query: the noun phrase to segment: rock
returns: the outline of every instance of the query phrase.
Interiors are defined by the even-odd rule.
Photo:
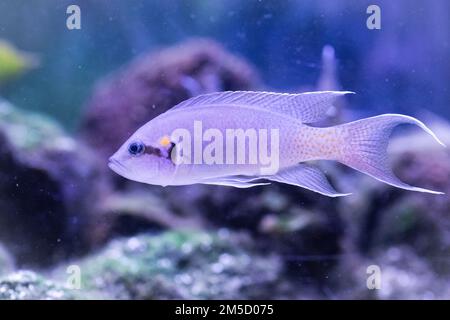
[[[172,211],[184,216],[200,215],[207,224],[217,228],[224,227],[249,233],[255,240],[263,251],[281,255],[288,268],[294,275],[308,277],[313,280],[323,281],[335,263],[335,256],[341,254],[341,248],[339,244],[343,236],[343,226],[336,200],[296,187],[275,183],[271,185],[246,189],[239,189],[215,186],[195,186],[179,187],[167,190],[164,195]],[[327,261],[311,259],[309,257],[324,257]]]
[[[363,258],[354,255],[350,255],[341,261],[341,265],[336,270],[332,277],[334,282],[337,278],[337,287],[331,286],[338,298],[345,299],[417,299],[421,300],[426,299],[449,299],[450,295],[450,291],[447,285],[450,277],[436,274],[427,261],[419,256],[408,246],[392,246],[376,252],[371,257]],[[375,272],[378,279],[378,286],[375,286],[374,278]]]
[[[31,271],[19,271],[9,275],[0,279],[0,300],[60,300],[75,299],[73,293],[68,289]]]
[[[261,299],[287,296],[289,284],[282,277],[282,269],[279,259],[274,255],[261,255],[252,251],[252,246],[246,238],[222,229],[216,234],[194,231],[173,231],[152,235],[144,234],[129,238],[112,241],[106,248],[97,254],[75,263],[80,267],[82,278],[82,292],[92,295],[118,299]],[[55,278],[64,280],[65,274],[64,270],[58,270]],[[291,295],[297,292],[291,289]]]
[[[96,214],[96,205],[103,188],[101,170],[87,149],[67,135],[58,125],[48,118],[36,114],[20,111],[4,101],[0,101],[0,213],[0,240],[14,257],[18,266],[45,266],[85,250],[93,242]]]
[[[145,185],[139,190],[119,190],[105,199],[103,211],[109,212],[113,220],[111,234],[128,236],[148,230],[167,230],[185,228],[201,231],[207,229],[227,228],[248,234],[254,239],[258,251],[281,256],[281,260],[294,277],[311,281],[326,282],[327,276],[333,268],[341,251],[340,243],[343,238],[343,223],[335,200],[294,187],[274,184],[270,186],[238,190],[239,189],[198,185],[194,186],[167,188],[151,188]]]
[[[447,278],[450,274],[450,261],[444,258],[450,254],[450,235],[448,231],[448,213],[450,209],[450,198],[446,195],[439,195],[402,190],[378,182],[368,177],[361,176],[358,180],[358,192],[344,200],[340,211],[347,228],[344,244],[344,253],[355,251],[361,254],[363,258],[373,257],[378,252],[388,251],[393,247],[402,248],[400,255],[415,255],[417,262],[426,265],[427,272],[438,278]],[[394,172],[404,181],[413,185],[443,192],[447,195],[450,191],[450,152],[435,142],[428,135],[418,131],[418,133],[405,134],[391,141],[390,151]],[[432,130],[448,144],[450,130],[449,126],[430,121],[429,124]],[[433,278],[427,287],[433,288],[433,281],[440,281]],[[441,297],[444,293],[435,293]],[[414,140],[414,144],[409,143]]]
[[[101,81],[94,90],[93,94],[86,106],[81,128],[83,139],[102,155],[105,160],[139,127],[183,100],[196,95],[209,92],[232,90],[246,90],[253,89],[258,86],[259,82],[255,71],[247,62],[226,52],[220,45],[210,40],[199,39],[188,41],[156,53],[151,53],[138,58],[118,72]]]
[[[391,247],[389,250],[381,252],[376,260],[379,263],[382,277],[381,289],[376,292],[377,298],[384,299],[448,299],[450,296],[450,291],[445,284],[448,283],[449,278],[442,278],[433,271],[425,260],[418,256],[408,248],[396,247]]]
[[[386,203],[380,214],[378,229],[375,234],[373,250],[388,245],[407,245],[418,255],[430,264],[438,274],[449,274],[450,266],[450,260],[439,258],[450,255],[450,241],[449,224],[450,200],[448,196],[450,189],[450,153],[447,149],[437,146],[434,151],[426,150],[414,150],[402,153],[397,158],[394,164],[398,174],[405,182],[446,193],[443,195],[437,195],[413,192],[391,191],[396,194],[389,203]]]
[[[281,299],[316,298],[321,296],[314,287],[303,285],[300,290],[284,273],[280,259],[276,254],[260,253],[249,237],[243,234],[221,229],[216,234],[196,231],[170,231],[157,234],[142,234],[137,236],[113,240],[104,249],[81,259],[73,260],[69,264],[61,265],[44,276],[31,271],[22,270],[0,278],[0,299],[224,299]],[[67,271],[75,266],[80,271],[80,288],[71,288],[69,278],[75,274]]]

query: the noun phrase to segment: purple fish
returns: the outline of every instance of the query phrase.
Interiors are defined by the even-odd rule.
[[[388,184],[407,190],[442,194],[436,191],[411,186],[399,180],[393,173],[388,163],[387,148],[391,132],[398,124],[415,124],[433,137],[438,143],[443,144],[426,125],[414,118],[398,114],[385,114],[331,127],[316,127],[309,125],[324,119],[328,110],[337,98],[353,92],[341,91],[329,91],[294,94],[240,91],[236,92],[222,92],[202,95],[186,100],[150,121],[135,132],[110,159],[109,165],[112,170],[128,179],[155,185],[186,185],[198,183],[231,186],[243,188],[266,184],[274,181],[302,187],[332,197],[347,195],[336,191],[318,168],[304,162],[315,160],[332,160],[337,161]]]

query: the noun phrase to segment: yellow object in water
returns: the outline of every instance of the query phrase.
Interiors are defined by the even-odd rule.
[[[38,65],[36,56],[32,54],[20,51],[14,47],[9,43],[5,41],[0,40],[0,83],[5,81],[22,73],[28,69],[36,67]]]

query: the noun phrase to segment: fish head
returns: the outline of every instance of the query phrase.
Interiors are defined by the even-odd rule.
[[[128,179],[139,182],[156,185],[169,185],[173,178],[176,171],[175,166],[171,158],[171,153],[173,146],[168,136],[156,133],[151,135],[147,134],[143,134],[139,130],[129,138],[109,159],[108,167],[118,174]]]

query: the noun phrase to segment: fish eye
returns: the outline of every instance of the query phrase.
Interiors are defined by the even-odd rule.
[[[142,154],[145,150],[145,144],[140,141],[136,141],[131,143],[130,143],[128,147],[128,151],[131,155],[136,156],[138,156]]]

